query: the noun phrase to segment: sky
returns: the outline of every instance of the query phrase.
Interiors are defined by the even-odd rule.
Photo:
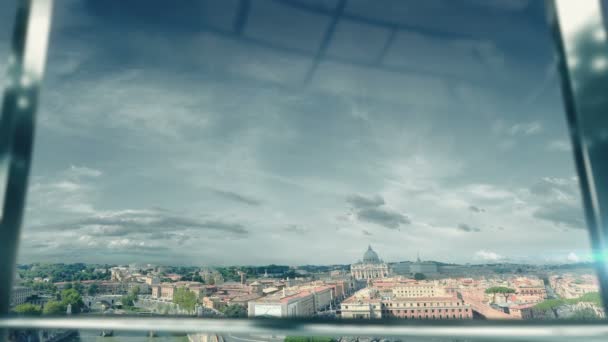
[[[418,251],[423,259],[457,263],[512,262],[545,263],[584,261],[588,258],[589,246],[559,88],[553,47],[542,1],[508,0],[346,1],[341,18],[332,24],[332,14],[339,1],[253,1],[247,9],[238,1],[133,1],[125,2],[56,0],[46,73],[42,89],[34,156],[18,262],[148,263],[194,265],[347,264],[360,260],[369,243],[385,261],[414,260]],[[4,70],[14,2],[0,3],[0,59]]]

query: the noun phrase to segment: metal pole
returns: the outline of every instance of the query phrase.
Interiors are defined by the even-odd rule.
[[[25,0],[19,2],[12,42],[12,51],[8,69],[9,83],[4,93],[0,121],[0,175],[5,175],[5,179],[6,189],[5,193],[0,195],[4,200],[1,207],[0,218],[0,316],[8,313],[13,282],[20,231],[25,204],[28,176],[30,167],[34,130],[34,121],[38,103],[39,88],[44,69],[50,25],[52,0]]]
[[[602,14],[602,0],[573,1],[569,0],[554,0],[547,2],[548,11],[558,55],[562,94],[572,143],[575,164],[580,184],[584,212],[591,241],[593,259],[599,280],[604,309],[608,312],[608,123],[608,46],[608,42]]]

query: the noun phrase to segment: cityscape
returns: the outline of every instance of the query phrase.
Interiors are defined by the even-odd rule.
[[[558,265],[494,264],[459,265],[423,260],[419,254],[414,261],[386,262],[370,244],[359,259],[348,265],[314,266],[283,266],[279,265],[214,267],[166,266],[147,264],[113,265],[66,264],[36,264],[19,265],[12,298],[13,313],[19,315],[115,315],[250,318],[310,318],[374,320],[379,319],[420,320],[469,320],[482,319],[499,320],[604,319],[605,313],[601,304],[598,282],[590,263],[575,263]],[[53,333],[45,332],[44,341],[72,340],[74,331],[61,331]],[[227,337],[203,335],[186,335],[192,341],[231,340]],[[102,330],[99,336],[111,336],[115,332]],[[271,341],[290,338],[274,336]]]

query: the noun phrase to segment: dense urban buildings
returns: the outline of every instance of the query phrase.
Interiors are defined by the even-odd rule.
[[[341,303],[340,309],[343,318],[356,318],[361,319],[384,318],[422,319],[471,319],[473,315],[471,307],[465,303],[458,293],[450,293],[436,281],[412,281],[411,279],[393,278],[385,280],[372,282],[367,288],[360,290],[352,296]]]
[[[23,272],[27,279],[16,278],[11,303],[14,308],[26,303],[43,307],[60,297],[65,290],[74,289],[82,296],[85,309],[92,312],[135,313],[141,314],[246,317],[308,317],[317,316],[348,319],[463,320],[479,318],[492,319],[544,319],[576,317],[606,317],[598,295],[599,285],[590,268],[561,270],[557,267],[503,264],[457,265],[417,260],[389,264],[381,260],[369,245],[361,260],[351,265],[325,266],[286,266],[268,265],[270,272],[264,267],[228,267],[215,269],[211,267],[168,267],[149,265],[110,266],[103,267],[59,265],[59,270],[37,266],[35,272]],[[78,280],[64,280],[80,276],[84,269],[94,279]],[[61,275],[61,281],[53,281],[57,275]],[[187,296],[191,302],[183,302]]]

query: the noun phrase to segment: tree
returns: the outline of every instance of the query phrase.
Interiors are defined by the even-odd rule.
[[[568,318],[575,320],[595,320],[599,318],[596,314],[594,310],[590,308],[584,308],[574,311],[574,313]]]
[[[87,291],[88,295],[90,296],[94,296],[98,293],[99,289],[99,285],[96,283],[92,283],[89,287]]]
[[[29,316],[39,316],[42,312],[41,307],[39,306],[28,303],[18,305],[12,310],[16,313],[20,315]]]
[[[247,316],[247,311],[245,307],[241,305],[235,304],[230,305],[226,306],[220,310],[226,317],[235,318],[242,318]]]
[[[197,303],[196,294],[185,287],[181,287],[176,289],[173,296],[173,302],[179,305],[183,309],[185,309],[189,311],[193,311]]]
[[[73,284],[71,283],[67,283],[64,288],[64,290],[71,289],[73,288]]]
[[[417,280],[422,280],[426,279],[426,276],[422,273],[415,273],[414,275],[414,279]]]
[[[136,287],[131,288],[128,295],[123,296],[121,299],[123,306],[129,307],[133,307],[135,302],[137,302],[140,290],[138,286],[134,286]]]
[[[514,291],[516,290],[507,287],[499,286],[494,286],[496,287],[491,287],[485,290],[486,295],[487,294],[493,294],[493,301],[491,302],[495,303],[496,301],[496,294],[500,294],[504,296],[506,302],[509,296],[517,291]]]
[[[61,296],[61,303],[67,308],[68,305],[71,304],[72,313],[80,313],[83,307],[84,307],[84,303],[80,294],[74,289],[68,289],[62,291]]]
[[[135,301],[137,301],[137,298],[140,293],[140,289],[139,286],[135,286],[130,289],[130,295],[133,296]]]
[[[135,301],[134,301],[132,296],[128,295],[125,295],[121,297],[121,302],[123,306],[128,307],[133,307]]]
[[[566,304],[564,300],[560,299],[549,299],[535,305],[534,309],[538,311],[545,312],[551,311],[553,315],[553,319],[558,317],[558,310],[557,312],[558,307],[562,306],[562,305]]]
[[[82,283],[78,282],[77,282],[73,284],[73,289],[75,289],[80,295],[84,294],[84,287]]]
[[[66,313],[66,306],[60,302],[56,301],[50,301],[45,304],[43,311],[43,314],[48,315],[61,315]]]

